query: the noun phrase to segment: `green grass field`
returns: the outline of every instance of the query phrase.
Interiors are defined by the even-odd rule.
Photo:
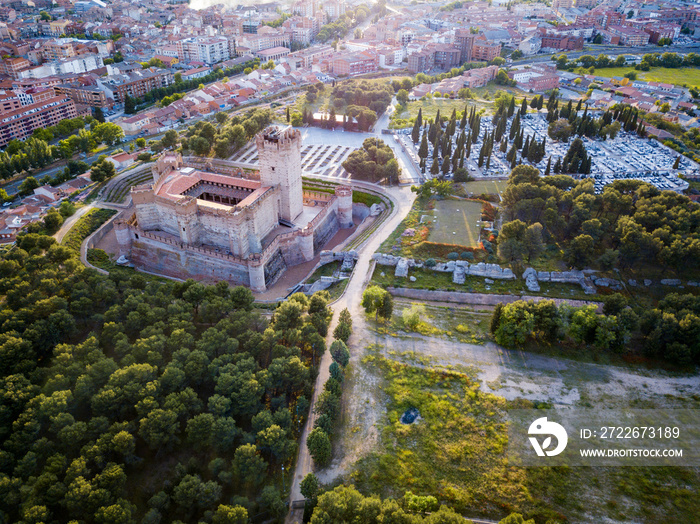
[[[700,69],[686,68],[675,69],[656,67],[647,72],[634,70],[631,66],[616,68],[608,68],[596,69],[594,75],[609,78],[617,76],[621,77],[626,73],[633,71],[637,73],[638,80],[650,81],[666,83],[678,85],[686,85],[689,87],[700,87]]]
[[[475,181],[464,183],[462,185],[465,191],[476,195],[485,194],[499,194],[507,188],[507,180],[478,180],[480,181]]]
[[[477,224],[481,217],[482,204],[480,202],[466,201],[443,200],[436,203],[433,216],[438,220],[433,223],[429,236],[429,241],[438,243],[471,246],[477,246],[479,241],[479,232]]]

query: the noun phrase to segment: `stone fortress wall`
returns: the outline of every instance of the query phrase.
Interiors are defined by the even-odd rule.
[[[221,160],[202,159],[171,154],[162,156],[153,168],[154,182],[132,188],[132,198],[135,212],[127,218],[115,221],[115,230],[121,254],[125,255],[138,267],[168,276],[201,280],[224,280],[236,285],[245,285],[256,291],[264,291],[281,276],[286,268],[311,260],[340,228],[353,227],[352,188],[344,186],[337,187],[334,194],[302,191],[300,147],[301,137],[298,130],[270,127],[256,136],[261,164],[261,173],[246,173],[245,178],[258,184],[249,184],[249,195],[235,205],[212,203],[187,195],[174,198],[161,194],[164,185],[172,182],[172,174],[179,169],[188,168],[214,174],[210,178],[229,188],[238,184],[245,186],[239,169]],[[280,225],[291,226],[302,212],[304,205],[321,206],[320,212],[307,225],[291,227],[269,238]]]

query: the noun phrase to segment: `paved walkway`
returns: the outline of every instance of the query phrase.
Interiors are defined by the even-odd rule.
[[[392,188],[385,190],[385,194],[394,201],[394,209],[392,213],[358,250],[359,258],[344,293],[337,301],[332,304],[334,311],[333,319],[329,328],[328,347],[332,341],[332,333],[337,323],[338,315],[344,308],[348,308],[351,312],[359,309],[363,290],[370,275],[370,268],[372,264],[371,256],[398,225],[410,209],[416,196],[408,187]],[[300,439],[298,456],[290,493],[290,502],[303,499],[300,490],[300,481],[309,473],[313,471],[313,462],[309,454],[306,444],[306,440],[313,427],[316,417],[313,411],[319,395],[323,390],[323,386],[329,377],[329,367],[332,361],[329,351],[326,351],[322,358],[312,397],[310,413],[301,435]],[[286,523],[302,523],[303,510],[290,511]]]

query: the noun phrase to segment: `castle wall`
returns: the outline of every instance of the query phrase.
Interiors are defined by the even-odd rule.
[[[151,239],[141,237],[132,241],[131,259],[137,267],[150,271],[178,278],[193,278],[197,280],[223,280],[235,285],[250,285],[249,273],[247,265],[211,257],[201,253],[180,250],[173,246],[165,245]]]
[[[337,214],[335,209],[331,209],[326,218],[322,220],[314,230],[313,241],[314,254],[318,253],[329,240],[337,233],[340,228]]]

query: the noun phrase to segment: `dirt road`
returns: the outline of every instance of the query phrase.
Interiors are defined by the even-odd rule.
[[[394,202],[394,209],[392,215],[382,224],[376,230],[362,247],[358,249],[359,258],[343,296],[333,304],[334,316],[329,331],[328,346],[332,340],[332,332],[337,322],[337,318],[341,310],[347,307],[356,319],[360,309],[361,295],[367,280],[370,276],[371,255],[378,249],[381,244],[398,225],[410,209],[415,198],[415,193],[411,192],[409,187],[387,189],[386,193]],[[313,463],[305,443],[308,435],[313,426],[316,416],[313,409],[303,430],[300,441],[299,450],[293,481],[290,493],[290,501],[299,500],[303,498],[300,491],[300,483],[306,474],[313,471]],[[324,384],[329,376],[329,367],[332,361],[330,354],[327,350],[322,358],[319,375],[316,380],[312,406],[316,403],[318,395],[323,389]],[[291,512],[286,522],[301,522],[301,512]]]

